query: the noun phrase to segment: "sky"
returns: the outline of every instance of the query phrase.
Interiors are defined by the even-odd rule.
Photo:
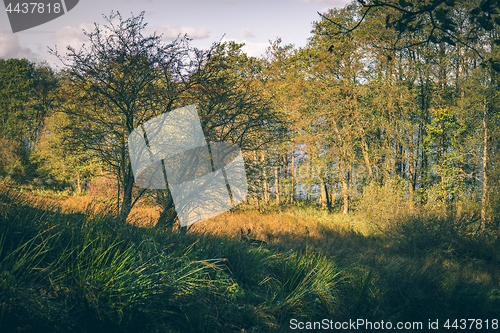
[[[117,11],[125,18],[145,12],[146,32],[151,34],[155,31],[164,34],[163,40],[168,43],[181,34],[187,33],[192,40],[191,45],[200,48],[209,48],[214,42],[230,40],[245,44],[243,51],[252,56],[258,57],[264,54],[269,42],[281,37],[283,44],[292,44],[296,47],[304,47],[310,34],[313,22],[321,19],[317,12],[324,12],[332,7],[342,8],[351,0],[174,0],[80,0],[78,4],[64,15],[46,23],[30,29],[13,33],[4,6],[0,11],[0,59],[27,58],[34,61],[46,61],[55,68],[63,68],[60,62],[55,56],[48,54],[48,47],[55,48],[61,53],[66,54],[66,46],[70,45],[78,50],[87,39],[82,30],[94,31],[94,22],[103,26],[106,22],[103,15],[109,16],[112,11]]]

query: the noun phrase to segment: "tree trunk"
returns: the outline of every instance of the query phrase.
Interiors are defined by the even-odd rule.
[[[331,195],[331,203],[332,209],[336,203],[338,195],[340,198],[340,192],[339,185],[340,181],[338,175],[340,174],[341,170],[340,157],[337,153],[336,172],[333,173],[337,176],[333,176]]]
[[[78,194],[81,194],[82,190],[81,182],[80,180],[80,176],[81,175],[77,174],[77,190]]]
[[[275,175],[275,182],[276,200],[276,205],[280,205],[280,198],[279,181],[279,176],[278,167],[276,166],[274,167]]]
[[[306,196],[306,200],[311,200],[311,189],[312,183],[311,185],[312,173],[312,169],[311,171],[312,165],[311,156],[309,155],[308,171],[306,189],[307,187]]]
[[[362,150],[365,163],[365,165],[368,171],[369,180],[371,183],[373,176],[370,160],[369,158],[369,154],[368,145],[365,136],[363,132],[362,139]]]
[[[164,191],[160,189],[157,193],[157,203],[162,207],[162,211],[155,226],[156,229],[172,229],[175,219],[177,216],[175,209],[172,211],[174,204],[173,199],[168,190]]]
[[[283,156],[282,164],[281,167],[282,173],[280,176],[280,178],[285,179],[285,183],[289,176],[289,170],[288,168],[289,164],[289,160],[288,155],[286,152]],[[285,204],[289,203],[288,202],[288,197],[287,192],[285,189],[281,194],[281,202]],[[280,180],[280,185],[281,183],[281,179]]]
[[[342,211],[343,215],[344,215],[348,214],[349,208],[349,172],[346,167],[346,164],[344,159],[342,159],[341,164],[342,165],[341,169],[341,178],[342,188],[343,202]]]
[[[483,116],[482,122],[484,135],[483,142],[483,150],[482,167],[483,177],[481,207],[481,234],[486,230],[487,218],[488,194],[488,176],[487,172],[488,152],[488,139],[487,116],[487,108],[486,101],[484,101]]]
[[[403,176],[403,146],[399,139],[398,140],[398,135],[395,135],[395,175]]]
[[[266,164],[266,160],[264,151],[262,151],[261,154],[261,163],[263,172],[262,173],[262,202],[263,202],[267,205],[269,202],[269,186],[267,180]]]
[[[295,185],[295,153],[293,148],[292,150],[292,159],[291,164],[292,170],[291,175],[292,173],[291,188],[291,196],[290,198],[292,206],[294,203]]]
[[[349,206],[348,186],[348,182],[345,176],[344,177],[343,181],[342,179],[343,195],[343,205],[342,209],[343,215],[344,215],[348,214]]]
[[[408,203],[411,209],[412,206],[413,208],[414,196],[415,183],[414,172],[414,165],[413,144],[413,133],[410,133],[408,143],[408,155],[409,153],[408,160],[408,192],[409,190]]]
[[[327,181],[324,181],[324,187],[326,199],[326,204],[329,211],[331,211],[332,207],[332,203],[330,199],[330,194],[329,194]]]
[[[251,183],[251,187],[253,196],[254,204],[256,205],[256,209],[259,209],[259,194],[262,189],[262,178],[261,174],[257,174],[257,176],[253,179],[255,180]],[[261,169],[259,163],[257,153],[256,151],[253,151],[253,157],[255,169],[258,173]]]
[[[334,178],[331,185],[331,191],[330,206],[331,210],[333,208],[336,202],[337,193],[336,190],[336,181]]]
[[[330,208],[329,201],[329,199],[327,185],[323,176],[323,168],[321,168],[319,173],[320,187],[320,203],[323,209],[326,208]]]
[[[389,183],[391,178],[392,164],[392,155],[393,151],[391,147],[393,145],[389,142],[389,138],[387,143],[388,145],[386,148],[386,153],[384,157],[385,158],[384,163],[384,185]]]
[[[127,164],[127,170],[124,176],[124,191],[123,200],[120,213],[120,219],[124,222],[126,222],[132,208],[132,191],[133,187],[134,179],[132,175],[131,163],[129,161]]]

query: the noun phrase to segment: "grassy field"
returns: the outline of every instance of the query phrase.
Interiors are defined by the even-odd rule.
[[[128,224],[114,219],[113,205],[84,196],[43,196],[0,187],[0,332],[288,332],[301,323],[327,321],[340,323],[362,319],[375,325],[358,327],[358,331],[384,331],[377,324],[390,322],[395,332],[429,332],[428,323],[439,320],[439,331],[455,331],[444,328],[447,318],[451,327],[455,319],[482,319],[481,330],[477,321],[467,323],[467,331],[484,331],[487,324],[491,330],[500,318],[500,242],[496,234],[477,234],[478,220],[471,212],[458,217],[452,214],[421,211],[382,222],[360,213],[343,216],[320,210],[313,204],[302,204],[291,207],[271,207],[260,211],[245,206],[192,226],[187,233],[155,230],[149,226],[159,212],[144,204],[135,207]],[[398,322],[407,323],[407,330],[395,330]],[[408,326],[421,321],[422,328]]]

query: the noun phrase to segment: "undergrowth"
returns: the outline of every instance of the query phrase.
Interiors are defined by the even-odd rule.
[[[427,325],[428,320],[463,318],[495,319],[500,311],[498,243],[494,234],[477,234],[476,219],[469,216],[461,219],[430,214],[394,220],[380,231],[367,234],[356,229],[356,216],[347,218],[321,212],[312,214],[305,209],[281,208],[261,213],[248,210],[229,213],[199,224],[185,234],[140,227],[117,220],[112,206],[90,204],[78,210],[63,209],[53,200],[36,200],[12,190],[0,189],[0,332],[289,332],[291,319],[304,322],[327,319],[336,322],[363,319],[374,321],[420,321]],[[252,229],[252,236],[267,241],[258,246],[238,237],[240,228]]]

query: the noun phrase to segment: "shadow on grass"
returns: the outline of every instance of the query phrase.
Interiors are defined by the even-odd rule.
[[[48,206],[42,202],[35,205],[16,193],[4,191],[0,197],[0,258],[2,262],[0,272],[0,326],[3,332],[150,332],[154,331],[181,332],[279,331],[284,320],[292,316],[307,316],[316,313],[329,314],[336,306],[336,286],[342,278],[334,263],[317,254],[281,253],[221,238],[191,234],[183,235],[136,227],[118,222],[110,210],[97,210],[91,207],[83,214],[62,213],[54,206]]]
[[[276,231],[266,236],[267,246],[257,246],[232,238],[192,232],[182,235],[118,223],[111,208],[100,210],[90,206],[85,213],[61,213],[56,206],[34,205],[16,193],[3,191],[0,195],[0,302],[1,306],[0,327],[3,332],[162,332],[289,332],[291,318],[301,321],[320,321],[325,318],[337,321],[364,319],[375,321],[422,321],[452,318],[494,318],[500,311],[500,301],[497,276],[487,269],[492,261],[471,261],[461,252],[455,252],[451,258],[440,242],[417,244],[419,251],[401,246],[399,234],[407,241],[413,238],[397,230],[390,237],[366,236],[351,230],[330,227],[324,224],[312,234],[307,230],[296,232]]]
[[[476,227],[470,228],[474,221],[465,222],[445,217],[427,216],[415,217],[396,223],[383,234],[366,236],[351,230],[343,230],[335,227],[323,229],[316,235],[287,233],[278,233],[273,235],[273,242],[277,248],[300,249],[312,248],[332,259],[347,275],[348,282],[341,290],[343,303],[340,318],[345,320],[361,318],[373,321],[419,321],[426,325],[429,319],[434,320],[439,319],[442,324],[448,319],[473,318],[496,319],[500,310],[500,271],[498,267],[499,251],[494,240],[485,236],[480,236],[473,232]]]

